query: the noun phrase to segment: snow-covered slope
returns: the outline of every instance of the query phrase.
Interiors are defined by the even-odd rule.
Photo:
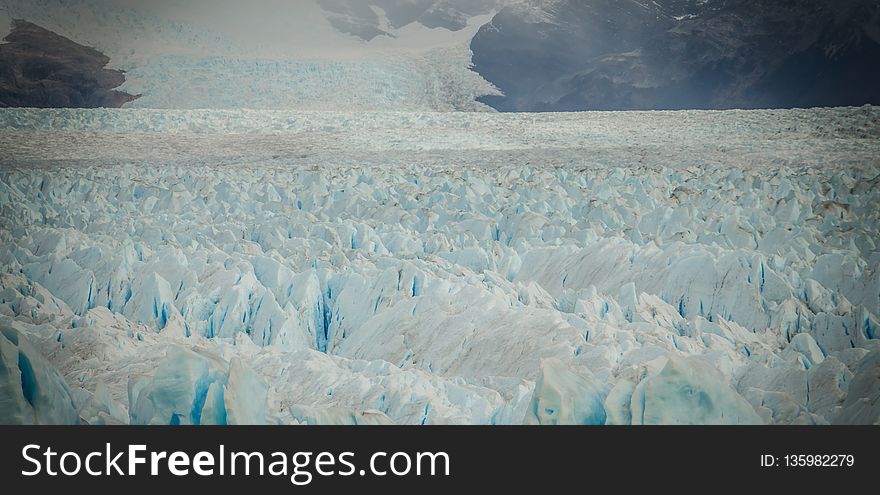
[[[69,404],[89,423],[597,423],[785,423],[878,422],[880,278],[878,263],[880,110],[866,108],[799,111],[513,114],[20,110],[0,111],[0,231],[2,360],[0,391],[10,390],[16,374],[41,377],[42,403]],[[69,416],[44,416],[25,386],[21,394],[4,393],[25,418],[57,422]]]

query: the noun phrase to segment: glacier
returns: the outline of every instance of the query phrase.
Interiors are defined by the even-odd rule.
[[[124,106],[132,108],[173,109],[272,109],[368,111],[402,110],[411,111],[493,111],[490,107],[477,101],[477,97],[501,94],[494,86],[472,70],[470,40],[482,24],[491,21],[490,6],[461,5],[447,12],[441,3],[434,10],[423,4],[424,21],[433,28],[412,19],[370,42],[339,29],[337,16],[317,0],[265,1],[245,5],[235,0],[191,0],[185,3],[118,0],[6,0],[0,3],[0,39],[8,33],[11,19],[24,19],[87,46],[93,47],[110,57],[110,67],[125,72],[125,82],[119,90],[140,96]],[[451,15],[456,17],[451,29],[434,25]],[[371,6],[357,5],[375,17]],[[405,13],[412,9],[401,6]]]
[[[0,391],[2,423],[176,424],[812,424],[880,422],[880,280],[877,243],[880,218],[880,108],[539,114],[222,110],[0,110]]]

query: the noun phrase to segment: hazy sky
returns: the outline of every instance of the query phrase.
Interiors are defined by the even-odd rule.
[[[200,52],[205,54],[271,58],[357,56],[383,50],[417,50],[454,43],[466,43],[479,26],[491,18],[487,15],[475,18],[470,28],[458,31],[459,26],[447,18],[464,15],[464,21],[473,13],[489,14],[498,0],[375,0],[372,7],[359,0],[0,0],[0,30],[8,31],[9,18],[23,18],[106,52],[117,62],[124,58],[172,52]],[[369,43],[355,36],[340,31],[351,25],[351,32],[378,30],[391,34],[372,37]],[[427,24],[446,24],[457,30],[441,28],[432,29],[416,21],[423,16]]]

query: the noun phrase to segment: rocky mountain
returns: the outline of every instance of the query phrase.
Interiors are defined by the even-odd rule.
[[[880,104],[880,3],[875,0],[658,0],[653,2],[604,0],[556,0],[529,7],[514,6],[503,9],[472,39],[474,69],[503,92],[504,96],[485,97],[483,101],[501,111],[540,111],[648,109],[798,107]]]
[[[6,43],[0,45],[0,107],[81,107],[85,108],[104,107],[118,107],[139,97],[113,89],[123,84],[125,80],[124,72],[105,68],[110,59],[99,51],[80,44],[34,24],[23,20],[14,20],[11,33],[5,38]]]
[[[453,31],[463,29],[471,17],[491,12],[494,7],[501,5],[502,0],[373,0],[366,2],[359,0],[317,0],[318,5],[327,12],[327,16],[333,26],[339,30],[367,41],[379,36],[394,36],[394,30],[417,22],[429,28],[443,28]]]

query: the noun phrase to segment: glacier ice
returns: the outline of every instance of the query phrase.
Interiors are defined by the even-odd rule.
[[[235,357],[228,363],[213,356],[207,356],[176,346],[170,346],[164,359],[158,363],[155,374],[151,377],[133,377],[128,386],[128,402],[131,406],[129,413],[132,424],[215,424],[262,424],[266,422],[266,387],[261,377]]]
[[[210,387],[219,377],[211,372],[208,359],[179,347],[171,347],[165,359],[157,364],[156,372],[152,378],[133,379],[129,384],[130,419],[132,424],[200,424]],[[216,422],[217,417],[204,418],[206,423]],[[213,413],[219,412],[215,407],[207,411]]]
[[[599,425],[606,424],[606,415],[604,400],[607,393],[604,386],[587,368],[573,369],[556,360],[548,360],[541,363],[529,409],[529,415],[525,420],[525,424],[566,424]]]
[[[71,391],[61,375],[29,342],[28,338],[4,321],[0,321],[0,407],[0,424],[78,424],[79,416],[71,395]]]
[[[844,424],[876,424],[878,415],[880,411],[880,403],[878,389],[880,389],[880,352],[874,350],[864,357],[854,371],[846,397],[840,410],[837,411],[832,420],[833,423]]]
[[[763,422],[751,405],[725,382],[722,375],[714,368],[696,358],[683,359],[673,355],[658,374],[645,379],[634,388],[630,406],[632,424],[759,424]]]
[[[164,359],[158,363],[153,377],[135,377],[129,383],[128,390],[130,409],[129,414],[131,424],[211,424],[215,425],[262,424],[266,422],[266,387],[260,377],[237,358],[233,358],[225,371],[221,369],[226,363],[211,356],[205,356],[178,346],[170,346]]]
[[[267,389],[261,377],[248,367],[239,358],[233,358],[230,363],[223,394],[223,399],[222,403],[225,407],[225,424],[256,425],[266,423],[266,413]],[[220,394],[220,386],[215,384],[211,385],[216,387]]]
[[[80,418],[86,423],[92,425],[125,424],[129,422],[128,414],[124,406],[112,399],[108,387],[102,382],[98,382],[94,394],[83,388],[74,389],[75,398],[74,399]]]
[[[877,423],[877,369],[880,303],[878,109],[868,108],[770,111],[538,114],[383,113],[156,110],[2,110],[0,119],[0,307],[4,328],[4,370],[12,422],[235,424],[790,423]],[[20,349],[37,372],[55,415],[22,399]]]

